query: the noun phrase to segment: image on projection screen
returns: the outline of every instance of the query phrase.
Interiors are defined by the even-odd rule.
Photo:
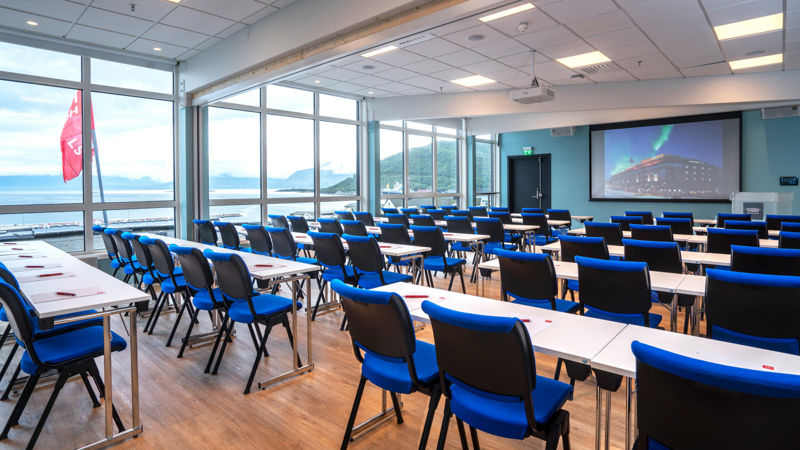
[[[676,199],[727,200],[730,193],[738,190],[739,178],[739,118],[600,130],[592,130],[592,197],[608,199]]]

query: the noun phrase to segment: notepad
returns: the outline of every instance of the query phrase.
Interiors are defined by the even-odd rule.
[[[75,275],[69,272],[53,273],[49,272],[35,275],[28,275],[21,277],[17,277],[20,284],[57,279],[61,279],[65,278],[74,277]]]
[[[63,300],[67,300],[91,296],[104,294],[106,293],[97,287],[87,287],[85,288],[64,290],[59,293],[51,292],[36,294],[28,296],[32,303],[42,303]],[[68,294],[75,294],[73,295],[66,295]]]
[[[63,266],[61,264],[53,263],[49,263],[45,264],[44,263],[40,264],[29,264],[13,267],[8,267],[13,273],[29,271],[38,270],[42,270],[53,269],[58,268]]]

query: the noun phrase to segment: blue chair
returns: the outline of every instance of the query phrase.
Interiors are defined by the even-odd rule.
[[[306,233],[310,230],[307,219],[303,216],[295,216],[291,215],[286,217],[290,225],[291,232]]]
[[[523,225],[531,225],[539,227],[535,231],[533,241],[534,245],[542,246],[550,243],[556,241],[556,239],[553,235],[546,216],[542,213],[533,213],[523,212],[521,215]],[[531,208],[523,208],[526,209],[533,209]]]
[[[374,218],[370,212],[361,212],[355,211],[357,212],[353,212],[354,218],[359,221],[363,222],[367,226],[375,226]]]
[[[398,282],[407,282],[413,280],[411,275],[383,270],[384,266],[384,260],[380,250],[379,244],[375,238],[354,236],[344,234],[342,238],[347,242],[348,246],[351,263],[356,268],[356,274],[357,286],[368,289]]]
[[[642,224],[647,224],[649,225],[654,223],[652,211],[639,211],[635,210],[633,211],[625,210],[625,216],[637,217],[635,216],[642,217]]]
[[[414,226],[436,226],[435,221],[431,215],[427,214],[411,214],[410,218]]]
[[[429,205],[420,205],[420,209],[421,209],[423,214],[427,214],[429,210],[433,210],[437,209],[435,205],[427,204]]]
[[[497,249],[496,253],[500,264],[501,290],[501,298],[505,301],[513,300],[514,302],[534,307],[569,313],[576,312],[579,307],[578,303],[558,298],[558,284],[553,261],[549,255],[540,253],[529,253],[503,250]]]
[[[558,237],[560,244],[560,260],[567,262],[575,262],[575,256],[581,256],[603,259],[609,259],[609,252],[605,238],[601,237],[573,236],[564,234]],[[562,292],[562,299],[564,299],[568,291],[573,302],[575,301],[574,293],[579,291],[579,284],[578,280],[567,280],[566,285]]]
[[[368,236],[369,234],[364,223],[360,221],[354,220],[342,220],[339,222],[342,230],[342,234],[347,234],[361,236]],[[330,231],[326,232],[330,234]],[[332,233],[335,234],[339,233]]]
[[[489,255],[494,254],[496,249],[511,250],[516,250],[519,246],[514,243],[506,243],[506,237],[502,222],[498,218],[482,217],[474,217],[477,234],[490,235],[484,246],[484,255]]]
[[[227,315],[220,326],[214,346],[222,342],[212,373],[217,375],[227,344],[230,340],[235,323],[247,324],[254,345],[257,349],[256,356],[243,394],[249,393],[262,356],[266,354],[267,339],[275,325],[282,324],[287,333],[289,343],[293,348],[293,337],[287,314],[292,312],[292,300],[271,294],[259,294],[252,289],[251,276],[246,265],[240,256],[234,253],[221,253],[206,249],[202,254],[213,262],[222,297],[230,305],[227,310]],[[298,301],[296,307],[299,312],[302,305]],[[297,360],[298,366],[302,366],[299,354]],[[263,334],[258,324],[264,325]]]
[[[636,394],[638,438],[636,449],[733,448],[749,449],[756,448],[795,448],[800,440],[800,430],[796,422],[796,412],[800,406],[800,376],[727,366],[672,353],[634,340],[630,348],[636,358]]]
[[[216,246],[218,238],[216,229],[210,220],[196,219],[193,222],[195,226],[196,235],[199,242],[206,245]]]
[[[348,445],[366,382],[369,381],[380,388],[390,392],[398,425],[404,422],[396,393],[408,394],[420,392],[430,396],[428,410],[419,445],[420,450],[426,448],[428,438],[434,414],[441,396],[439,372],[436,362],[435,346],[416,339],[413,324],[404,301],[399,295],[391,292],[372,291],[351,287],[337,279],[331,283],[332,288],[342,297],[342,305],[350,323],[349,330],[354,353],[361,366],[361,376],[341,447],[345,449]]]
[[[469,206],[468,210],[472,218],[479,217],[487,217],[488,215],[488,211],[486,207],[482,206]]]
[[[632,239],[649,241],[655,241],[670,242],[674,241],[673,233],[671,227],[667,225],[648,225],[630,224],[631,237]]]
[[[249,252],[249,248],[244,248],[240,246],[240,240],[238,231],[235,226],[235,225],[229,222],[222,222],[218,221],[213,223],[219,230],[223,248],[240,251]]]
[[[419,214],[420,210],[416,207],[411,207],[407,208],[399,208],[400,212],[401,213],[410,218],[410,216],[415,214]]]
[[[643,217],[639,216],[610,216],[611,223],[619,224],[622,231],[630,231],[630,224],[643,224]]]
[[[690,226],[693,226],[694,221],[693,220],[693,213],[691,212],[671,212],[665,211],[663,212],[662,213],[662,217],[665,218],[681,218],[686,219],[686,218],[690,219]]]
[[[110,228],[105,228],[104,233],[110,237],[114,242],[118,251],[117,258],[119,264],[119,268],[123,269],[124,274],[123,281],[127,283],[133,276],[134,282],[138,283],[138,279],[136,276],[137,269],[142,269],[139,267],[134,267],[135,256],[128,240],[122,237],[123,231]]]
[[[317,260],[312,258],[298,256],[298,248],[290,231],[286,228],[266,227],[265,228],[269,235],[273,245],[273,255],[278,258],[283,259],[292,260],[303,263],[310,264],[318,264]]]
[[[142,281],[140,277],[144,276],[148,269],[147,264],[143,265],[139,260],[139,258],[134,249],[133,243],[138,240],[139,236],[129,232],[123,232],[117,234],[113,237],[115,241],[123,240],[117,248],[123,248],[122,254],[130,255],[124,260],[128,261],[123,267],[124,273],[127,275],[132,275],[137,288],[141,288]]]
[[[340,236],[345,233],[340,222],[338,219],[330,218],[318,218],[317,220],[320,225],[319,231],[327,233],[334,233]]]
[[[107,253],[109,258],[109,262],[110,266],[113,270],[112,276],[116,276],[116,275],[121,267],[121,264],[118,258],[118,251],[112,236],[104,232],[107,227],[105,227],[98,225],[94,225],[92,228],[93,231],[101,236]],[[0,348],[2,345],[3,340],[0,340]]]
[[[398,214],[401,212],[395,207],[382,207],[381,209],[384,215],[391,214]]]
[[[273,251],[272,247],[272,243],[266,230],[262,225],[257,225],[243,224],[250,246],[250,252],[265,256],[272,256]]]
[[[5,282],[0,282],[0,303],[7,314],[16,337],[25,349],[20,364],[20,369],[29,375],[24,388],[0,435],[0,439],[6,439],[11,427],[17,424],[24,411],[29,399],[41,376],[48,372],[54,371],[58,373],[52,393],[27,444],[27,448],[33,448],[61,390],[70,377],[80,375],[95,407],[101,406],[88,380],[91,375],[100,393],[104,392],[105,388],[94,359],[102,356],[104,348],[103,326],[88,326],[76,329],[56,331],[43,335],[38,335],[28,306],[17,289]],[[111,331],[110,349],[115,352],[124,350],[127,345],[124,338]],[[125,429],[115,407],[112,408],[112,417],[120,432]]]
[[[489,211],[488,213],[488,217],[492,218],[496,218],[500,219],[502,223],[507,224],[513,223],[510,213],[506,211]]]
[[[475,234],[469,217],[465,216],[455,216],[449,215],[444,217],[446,224],[446,230],[448,233],[469,234]],[[450,246],[451,252],[456,252],[460,254],[464,252],[475,252],[474,244],[466,244],[462,242],[452,242]]]
[[[290,229],[290,225],[289,221],[287,217],[283,215],[273,214],[268,215],[268,219],[270,219],[271,225],[272,227]]]
[[[510,212],[508,207],[489,207],[489,211],[492,212]]]
[[[357,281],[354,267],[347,265],[347,257],[341,239],[337,234],[333,233],[309,232],[309,235],[314,243],[316,258],[322,268],[321,277],[318,278],[319,293],[314,308],[312,315],[312,321],[314,321],[321,301],[327,301],[324,295],[325,286],[334,280],[340,280],[349,284],[355,284]]]
[[[139,238],[141,243],[147,247],[153,259],[153,276],[158,280],[162,294],[159,301],[155,304],[151,313],[151,317],[143,330],[151,335],[165,305],[171,300],[176,310],[180,308],[174,295],[179,294],[183,295],[185,303],[189,303],[185,300],[189,292],[188,287],[182,273],[176,271],[173,258],[166,244],[161,240],[143,236]],[[192,306],[189,306],[190,313],[194,313]]]
[[[800,277],[796,276],[758,274],[707,269],[706,305],[707,333],[710,338],[799,355],[800,351],[800,301]]]
[[[471,221],[472,217],[471,212],[468,210],[462,210],[454,209],[449,211],[449,214],[452,216],[462,217],[466,217],[470,219]]]
[[[412,245],[413,242],[409,234],[409,230],[406,226],[401,224],[379,223],[378,226],[381,231],[380,241],[386,243],[404,245]],[[392,256],[387,258],[389,264],[399,267],[408,268],[416,264],[416,259],[404,259],[400,257]]]
[[[409,216],[405,214],[394,214],[390,213],[385,215],[387,218],[389,224],[400,224],[406,226],[407,228],[410,227],[410,223]]]
[[[521,208],[521,213],[541,214],[545,213],[544,212],[542,208]]]
[[[708,237],[707,235],[706,251],[710,253],[720,253],[729,254],[731,245],[735,245],[759,247],[760,244],[757,230],[745,230],[708,227],[707,229]]]
[[[717,219],[716,228],[725,228],[725,221],[730,220],[747,221],[751,220],[751,214],[744,214],[722,213],[717,213]]]
[[[438,207],[440,208],[439,209],[445,210],[448,214],[449,213],[454,210],[457,210],[459,206],[455,205],[442,205]]]
[[[339,220],[355,220],[355,216],[354,215],[351,211],[343,210],[336,210],[338,211],[334,211]]]
[[[693,234],[693,221],[691,218],[681,217],[664,217],[660,218],[656,218],[656,224],[659,226],[666,225],[670,227],[673,234],[692,235]]]
[[[800,249],[774,248],[767,248],[731,245],[731,271],[778,275],[785,275],[800,276]]]
[[[425,212],[432,217],[434,221],[441,221],[445,220],[444,218],[447,214],[447,212],[443,209],[430,209]]]
[[[463,447],[466,448],[466,438],[463,427],[465,421],[469,426],[474,448],[479,449],[477,430],[498,436],[520,440],[532,436],[545,440],[547,449],[556,449],[561,437],[565,449],[569,449],[569,413],[562,408],[574,390],[570,385],[537,375],[534,353],[530,337],[523,323],[518,318],[476,315],[447,309],[425,300],[421,308],[430,318],[436,346],[436,354],[445,401],[443,419],[438,448],[443,448],[446,440],[447,430],[452,414],[456,417]]]
[[[754,230],[758,231],[759,239],[768,239],[768,235],[767,224],[765,221],[749,221],[729,220],[725,220],[725,229],[731,229]]]
[[[779,247],[782,248],[796,249],[800,249],[800,232],[781,231],[779,235]]]
[[[415,245],[432,248],[425,255],[423,264],[428,280],[429,286],[433,287],[433,281],[431,272],[442,272],[445,276],[450,275],[450,281],[447,290],[451,290],[456,274],[459,275],[462,287],[462,292],[466,294],[466,290],[463,275],[466,259],[447,257],[447,245],[441,228],[434,226],[412,226],[411,228],[415,236]]]
[[[549,220],[563,220],[568,222],[567,225],[563,226],[558,229],[559,233],[557,234],[566,234],[566,230],[571,229],[572,218],[569,210],[565,209],[547,209],[547,213],[549,217]]]
[[[587,221],[583,224],[585,225],[586,236],[591,237],[601,237],[605,238],[607,245],[622,245],[622,233],[623,227],[619,222],[615,223],[605,223],[599,222]]]
[[[779,215],[767,214],[766,217],[767,226],[769,230],[782,230],[782,223],[794,223],[800,225],[800,215]]]
[[[158,276],[154,264],[152,257],[148,248],[139,238],[134,239],[129,239],[130,244],[136,257],[138,263],[144,270],[139,288],[150,294],[152,300],[157,304],[160,300],[160,296],[164,293],[156,294],[155,285],[161,282],[163,278]],[[181,273],[181,268],[175,268],[176,275]]]

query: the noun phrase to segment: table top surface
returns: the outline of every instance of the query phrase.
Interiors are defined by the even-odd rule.
[[[149,295],[118,279],[43,241],[27,241],[13,245],[13,248],[20,248],[24,250],[3,254],[0,259],[19,280],[21,291],[33,306],[36,313],[42,319],[70,313],[116,306],[127,306],[131,303],[150,299]],[[43,277],[39,280],[39,275],[47,275],[61,272],[62,276]],[[76,294],[74,296],[58,295],[59,292]],[[31,268],[24,266],[42,265],[46,267],[40,268]],[[34,258],[18,258],[29,254]]]
[[[684,263],[723,266],[730,266],[732,257],[728,254],[708,253],[683,250],[681,253],[681,258]],[[560,242],[553,242],[540,247],[539,248],[540,251],[545,252],[556,253],[560,252]],[[608,245],[609,255],[614,256],[624,256],[624,246],[620,245]]]
[[[491,237],[488,235],[476,234],[443,232],[445,240],[463,242],[473,242],[488,239]],[[366,229],[368,233],[379,235],[383,232],[380,227],[371,227],[367,226]],[[409,236],[413,237],[414,233],[413,230],[409,230]]]
[[[383,255],[400,257],[418,254],[431,251],[430,247],[386,243],[384,242],[379,242],[380,251]],[[292,232],[292,234],[296,243],[300,243],[306,245],[313,245],[313,240],[308,234]],[[348,248],[346,241],[342,240],[343,247],[346,249]]]

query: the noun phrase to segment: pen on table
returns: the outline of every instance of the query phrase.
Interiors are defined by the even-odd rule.
[[[62,273],[51,273],[47,274],[41,274],[37,276],[39,277],[44,277],[59,276],[64,274]]]
[[[76,296],[76,294],[75,293],[67,292],[56,292],[57,295],[68,296]]]
[[[418,298],[428,298],[428,295],[422,295],[413,294],[409,295],[406,295],[405,298],[417,299]]]

